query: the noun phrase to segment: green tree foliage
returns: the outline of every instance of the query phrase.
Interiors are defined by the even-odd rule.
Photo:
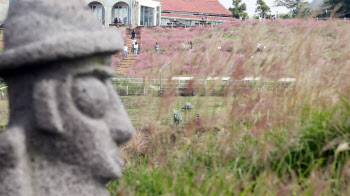
[[[271,11],[269,6],[267,6],[267,4],[262,0],[257,0],[257,4],[256,2],[257,7],[255,11],[256,12],[261,16],[264,17],[268,14],[267,13]]]
[[[323,6],[327,8],[329,10],[335,10],[337,15],[335,16],[342,17],[350,17],[350,1],[348,0],[324,0]]]
[[[282,6],[288,8],[286,9],[291,9],[293,14],[292,15],[293,18],[298,17],[304,18],[308,16],[311,10],[310,9],[308,6],[309,6],[309,3],[307,1],[303,0],[275,0],[275,6]]]
[[[301,4],[303,4],[307,2],[304,0],[275,0],[275,6],[282,6],[287,8],[288,9],[295,9]]]
[[[238,18],[242,17],[243,18],[248,18],[248,14],[244,11],[246,11],[246,4],[244,3],[241,4],[241,1],[243,0],[233,0],[232,6],[233,5],[234,7],[233,8],[229,8],[229,10],[233,15],[233,17]]]
[[[6,85],[6,81],[2,78],[0,76],[0,87],[2,87]]]
[[[312,10],[308,7],[309,3],[307,2],[304,2],[300,3],[297,7],[292,10],[293,14],[293,18],[298,17],[303,18],[308,17],[311,11]]]
[[[279,17],[281,19],[291,19],[292,18],[292,14],[280,14]]]

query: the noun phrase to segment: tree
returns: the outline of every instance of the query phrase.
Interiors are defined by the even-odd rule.
[[[292,10],[293,14],[293,18],[298,17],[304,18],[308,16],[311,10],[308,6],[309,6],[309,3],[307,2],[302,2],[304,3],[300,3],[297,7]]]
[[[232,6],[233,5],[234,7],[233,8],[229,8],[229,10],[233,15],[233,17],[238,18],[242,17],[243,18],[248,18],[248,14],[244,11],[246,11],[246,5],[245,3],[241,4],[241,1],[243,0],[233,0]]]
[[[308,6],[309,6],[309,3],[305,0],[275,0],[275,6],[282,6],[288,8],[286,9],[291,9],[293,14],[293,18],[298,17],[296,16],[301,17],[303,18],[308,16],[311,10],[310,9]]]
[[[308,2],[304,0],[275,0],[275,6],[282,6],[287,8],[288,9],[296,9],[300,4]]]
[[[324,0],[323,6],[327,8],[328,10],[332,10],[330,12],[333,10],[335,10],[338,17],[350,17],[350,1],[348,0]]]
[[[4,86],[2,85],[6,85],[6,81],[2,78],[0,78],[0,88]]]
[[[269,6],[267,6],[265,2],[262,0],[257,0],[257,4],[256,2],[257,7],[255,11],[256,12],[261,16],[263,17],[267,15],[267,13],[271,11]]]
[[[279,17],[281,19],[291,19],[292,18],[292,14],[280,14]]]

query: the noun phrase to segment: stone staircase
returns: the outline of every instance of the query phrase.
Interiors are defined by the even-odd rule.
[[[134,64],[135,60],[138,57],[132,52],[131,51],[132,47],[132,43],[131,34],[132,30],[131,28],[127,28],[126,31],[127,35],[127,39],[126,43],[128,47],[128,51],[129,53],[128,57],[124,57],[121,62],[118,66],[116,70],[116,74],[123,75],[127,74],[128,70],[131,69]],[[138,50],[138,54],[140,53],[141,45],[141,28],[137,27],[135,29],[136,36],[135,34],[135,39],[139,46]]]

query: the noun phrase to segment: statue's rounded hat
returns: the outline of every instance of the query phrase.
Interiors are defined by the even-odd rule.
[[[120,33],[116,30],[107,28],[103,28],[102,23],[95,17],[82,0],[12,0],[4,27],[4,51],[0,55],[0,71],[19,69],[41,65],[52,62],[84,57],[101,54],[111,54],[122,49],[123,45]]]

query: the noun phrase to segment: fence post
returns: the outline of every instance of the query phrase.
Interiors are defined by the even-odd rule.
[[[126,93],[128,97],[128,86],[126,86]]]
[[[0,88],[0,100],[4,98],[5,96],[5,92],[4,92],[7,87],[7,86]]]

